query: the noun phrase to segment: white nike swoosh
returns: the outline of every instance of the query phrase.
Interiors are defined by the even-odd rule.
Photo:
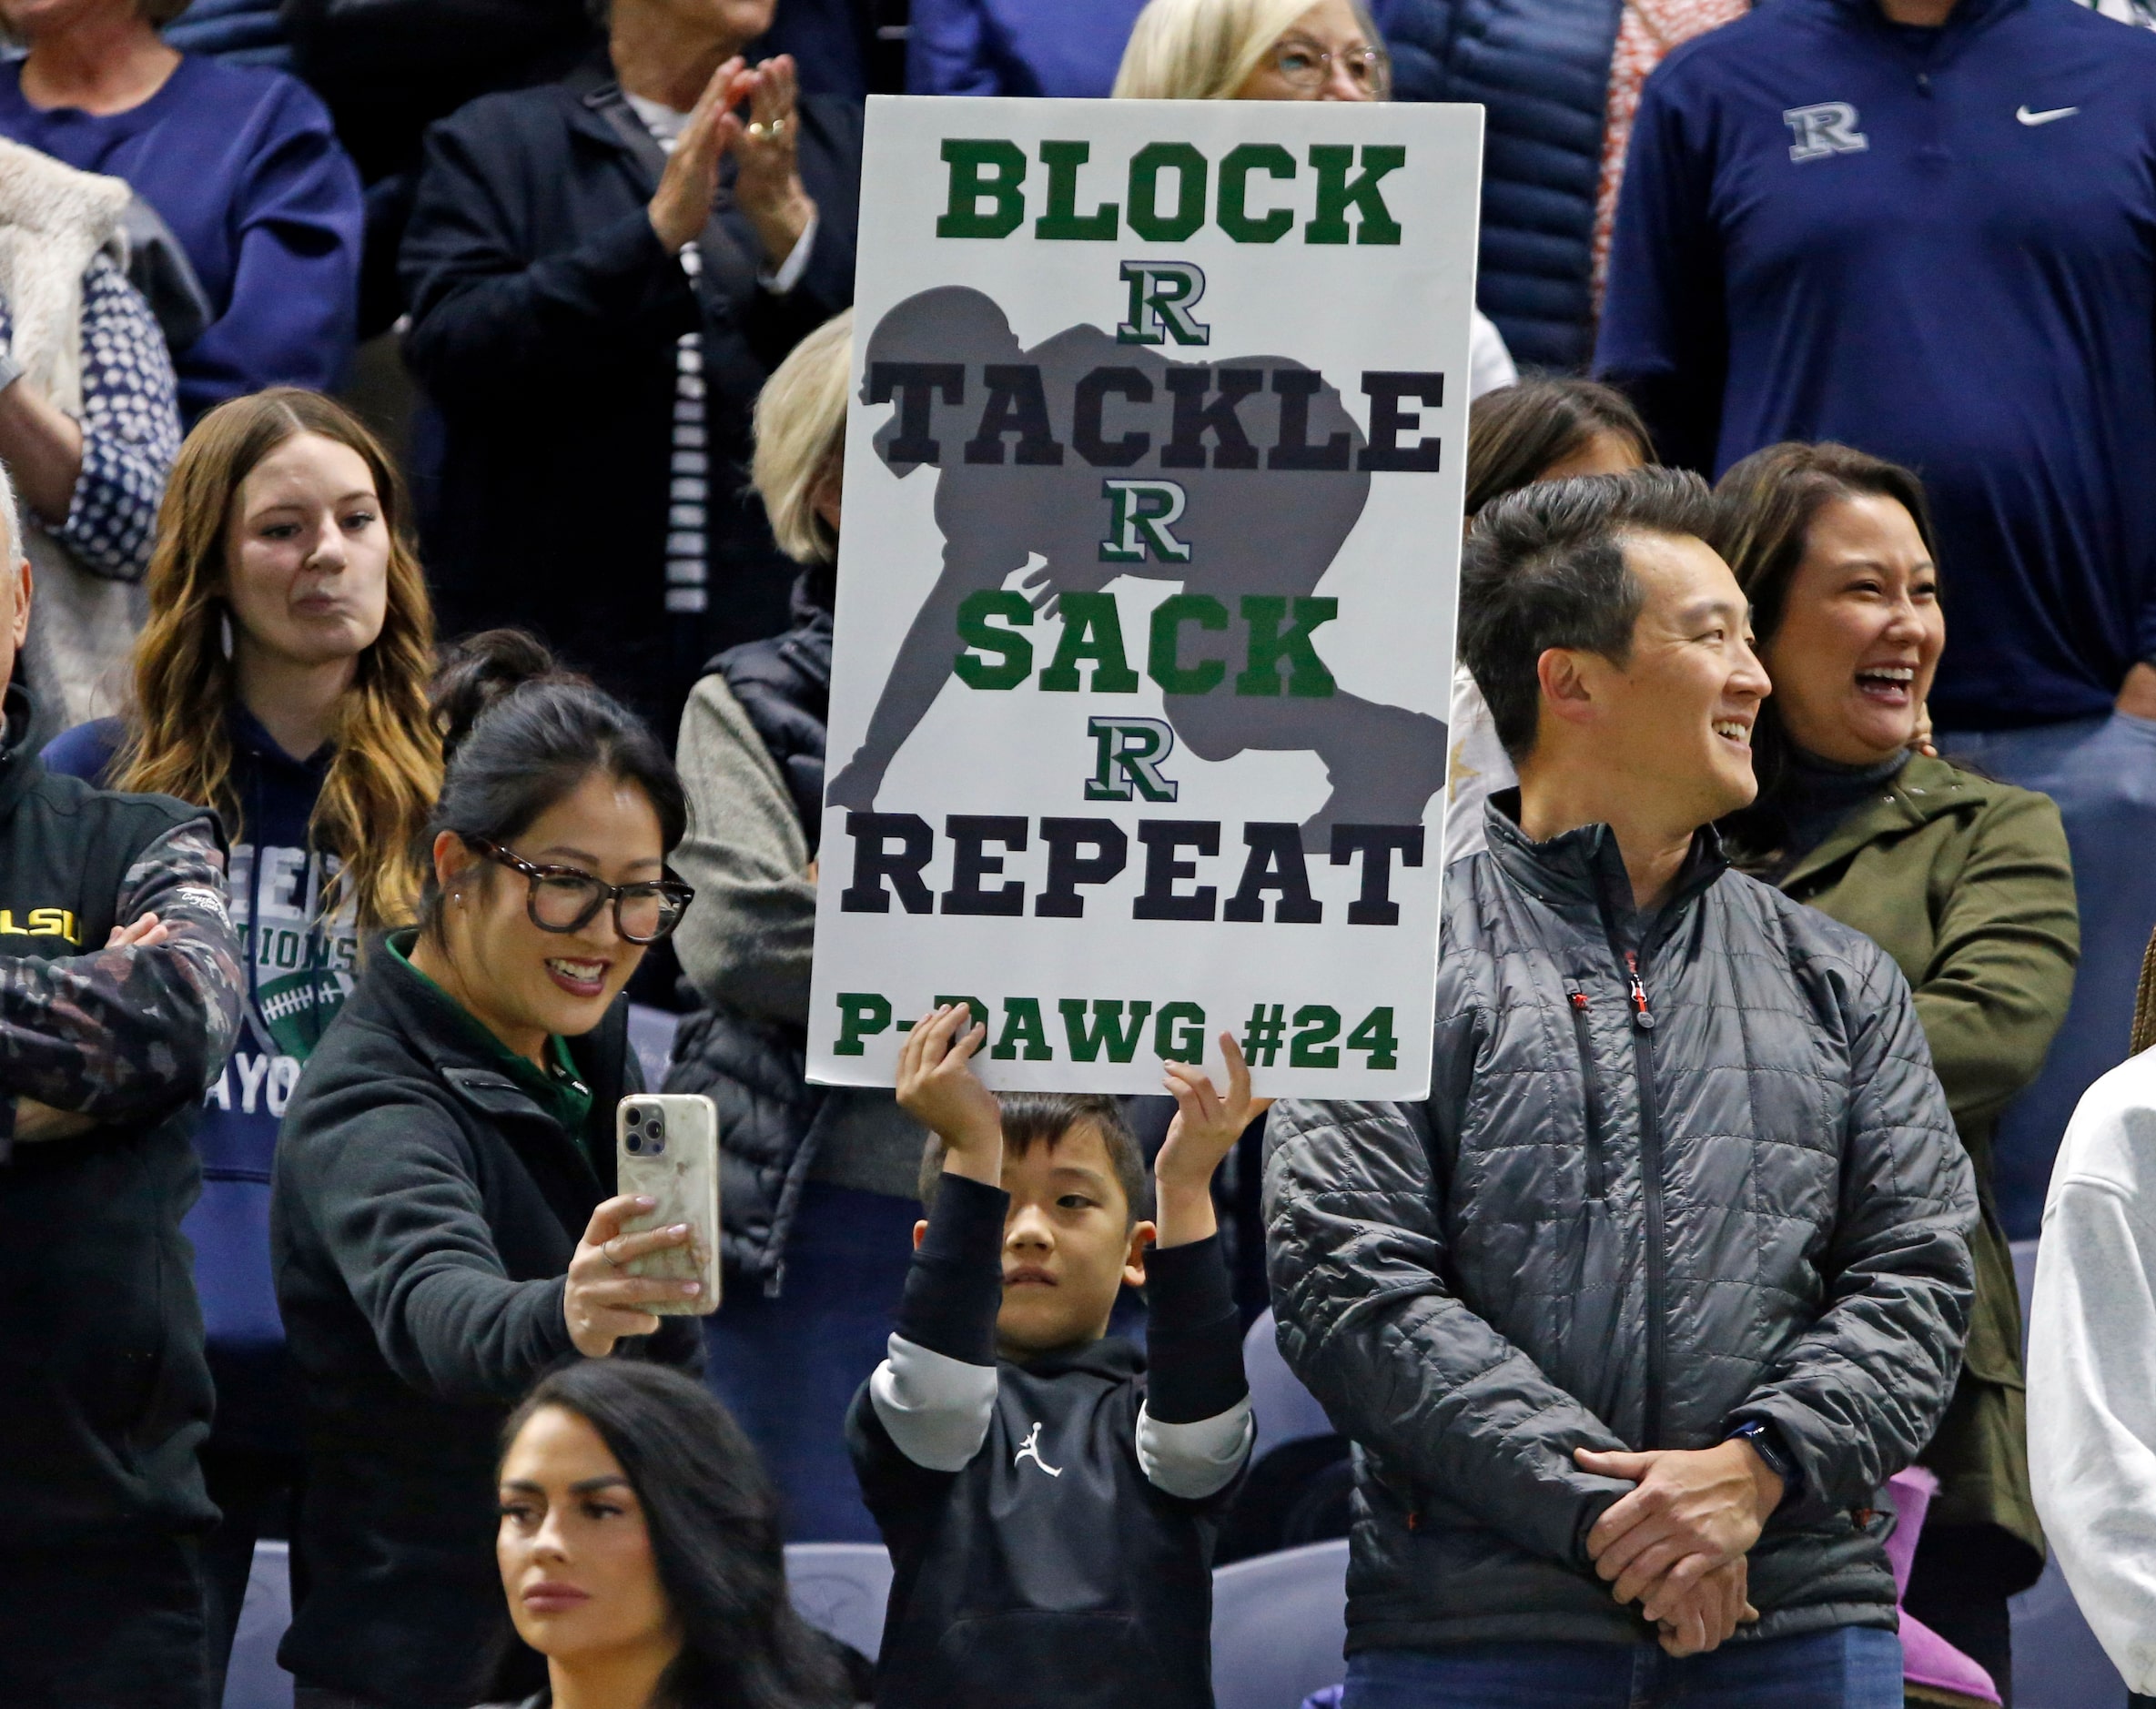
[[[2047,124],[2076,114],[2079,110],[2078,106],[2069,106],[2033,113],[2025,103],[2017,109],[2016,117],[2023,126],[2033,126]]]

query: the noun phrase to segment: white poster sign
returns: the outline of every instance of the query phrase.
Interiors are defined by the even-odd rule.
[[[1220,1064],[1221,1030],[1241,1042],[1262,1093],[1367,1098],[1420,1097],[1428,1090],[1453,615],[1463,489],[1482,115],[1468,106],[876,98],[869,106],[810,1039],[810,1075],[823,1083],[890,1086],[906,1031],[935,1001],[970,998],[990,1028],[980,1071],[1001,1089],[1156,1091],[1163,1057]]]

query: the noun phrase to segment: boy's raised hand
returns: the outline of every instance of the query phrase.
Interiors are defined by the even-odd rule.
[[[996,1186],[1001,1182],[1002,1135],[1000,1107],[972,1068],[970,1059],[987,1038],[987,1027],[974,1023],[967,1003],[937,1006],[916,1023],[900,1051],[896,1092],[899,1105],[939,1137],[946,1147],[943,1169]]]
[[[1249,1068],[1233,1034],[1223,1031],[1220,1036],[1230,1077],[1229,1093],[1221,1097],[1200,1067],[1172,1061],[1165,1064],[1165,1086],[1179,1106],[1155,1164],[1159,1244],[1165,1249],[1210,1238],[1218,1229],[1210,1190],[1214,1173],[1252,1120],[1270,1106],[1270,1098],[1252,1098]]]

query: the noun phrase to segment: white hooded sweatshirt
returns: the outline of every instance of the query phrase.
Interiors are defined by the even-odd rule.
[[[2045,1531],[2088,1623],[2131,1692],[2156,1694],[2156,1048],[2138,1055],[2094,1083],[2078,1107],[2057,1158],[2043,1220],[2029,1331],[2027,1376],[2029,1448],[2034,1497]]]

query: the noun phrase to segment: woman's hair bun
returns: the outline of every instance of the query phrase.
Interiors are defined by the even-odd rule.
[[[445,762],[450,761],[482,715],[518,689],[534,683],[590,685],[588,678],[562,667],[541,640],[524,630],[505,627],[484,631],[453,641],[441,650],[430,692],[430,712],[441,739]]]

